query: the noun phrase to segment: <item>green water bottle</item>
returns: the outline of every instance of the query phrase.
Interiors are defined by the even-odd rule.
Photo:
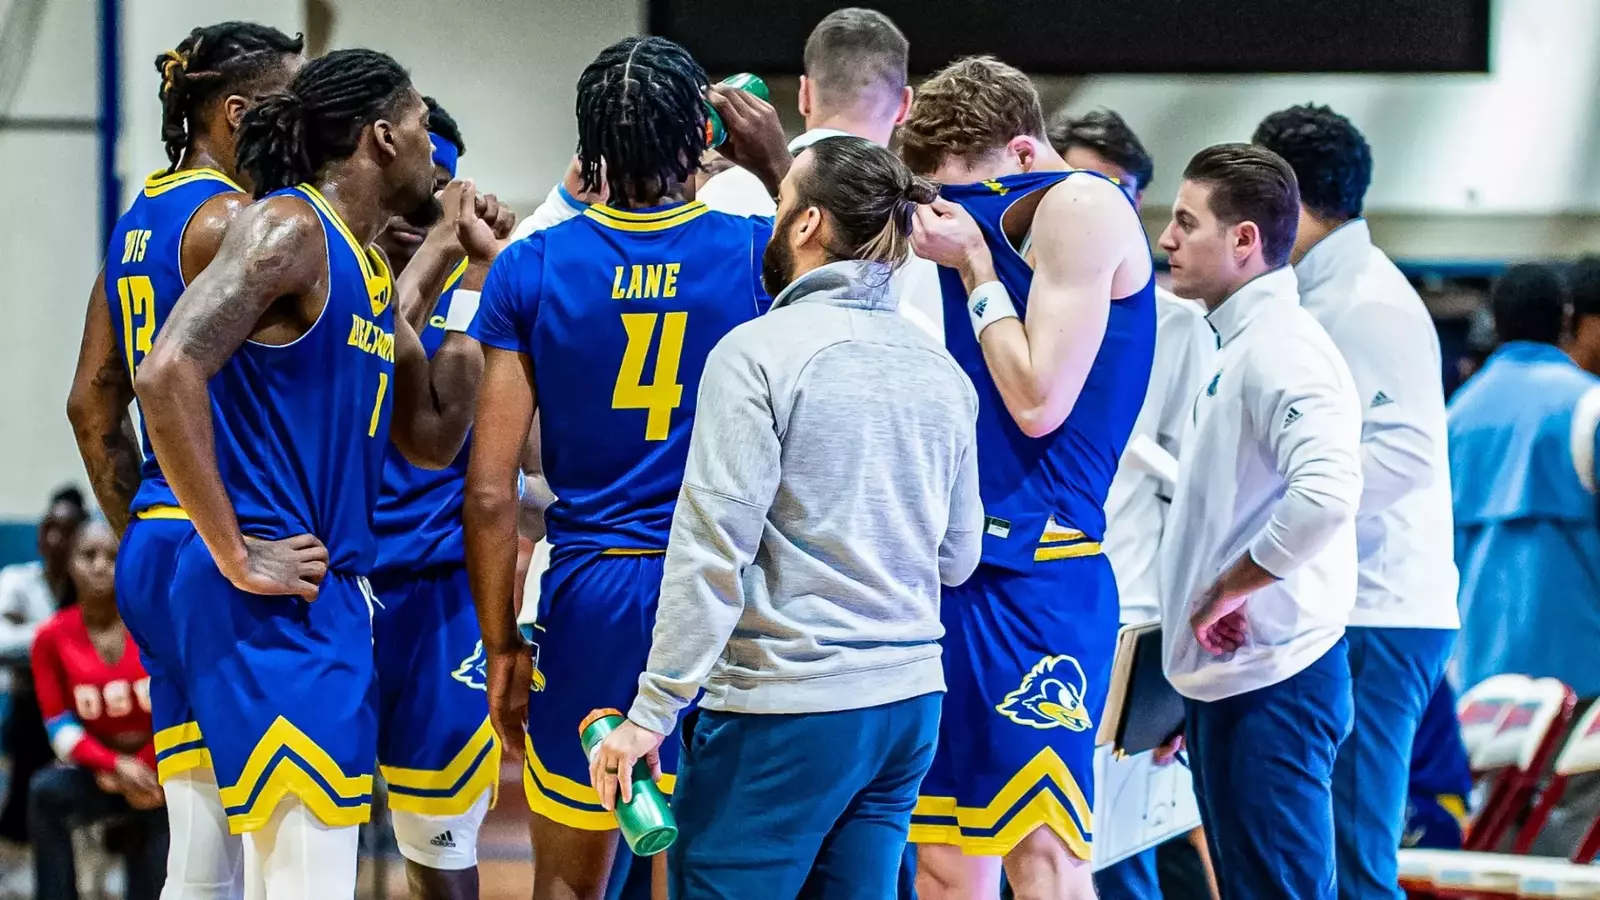
[[[740,73],[724,79],[720,84],[748,92],[765,101],[770,102],[770,94],[767,84],[759,76],[749,73]],[[727,135],[723,121],[715,109],[707,102],[706,107],[707,114],[706,125],[706,138],[708,147],[715,148],[721,145],[726,139]]]
[[[634,853],[641,856],[650,856],[667,849],[676,839],[678,832],[668,801],[654,782],[648,760],[640,759],[635,763],[632,773],[632,800],[624,802],[619,794],[616,799],[615,812],[623,837]],[[625,721],[623,714],[616,709],[599,709],[590,713],[580,724],[580,740],[586,756],[591,759],[604,738]]]

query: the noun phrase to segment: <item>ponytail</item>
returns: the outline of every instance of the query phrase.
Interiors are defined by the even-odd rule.
[[[300,97],[291,90],[268,96],[246,113],[240,124],[236,140],[238,166],[252,181],[258,198],[272,191],[298,184],[314,176],[318,167],[311,158],[306,145],[305,105]]]
[[[834,260],[861,260],[898,268],[909,257],[912,223],[917,206],[933,202],[938,190],[932,183],[914,175],[889,150],[856,137],[832,137],[811,145],[812,165],[800,188],[800,206],[815,206],[825,211],[830,218],[832,241],[825,249]]]

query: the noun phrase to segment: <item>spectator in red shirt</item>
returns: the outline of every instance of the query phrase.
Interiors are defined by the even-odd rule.
[[[34,848],[37,900],[77,900],[76,877],[70,832],[72,827],[112,818],[121,824],[127,875],[126,900],[157,900],[164,882],[168,832],[161,789],[156,777],[147,678],[135,645],[119,617],[115,601],[114,570],[119,545],[105,521],[91,520],[77,529],[71,540],[69,567],[71,589],[60,610],[40,628],[34,640],[31,661],[39,704],[59,763],[37,773],[32,779],[29,803],[29,828]]]

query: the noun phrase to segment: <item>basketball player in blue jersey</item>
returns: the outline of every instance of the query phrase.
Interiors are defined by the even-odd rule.
[[[499,751],[487,718],[478,627],[467,583],[460,512],[467,452],[465,448],[442,470],[423,469],[411,463],[392,443],[387,451],[374,522],[378,550],[370,581],[379,604],[372,619],[378,683],[378,756],[400,852],[405,859],[413,898],[427,900],[477,897],[476,837],[499,779]],[[450,275],[431,313],[409,318],[430,358],[441,350],[456,289],[479,290],[485,267],[469,267],[458,243],[445,249]],[[454,238],[455,230],[448,221],[429,231],[396,216],[377,241],[399,276],[415,258],[421,266],[439,237]],[[436,190],[446,191],[466,146],[454,119],[432,99],[427,98]],[[511,216],[494,204],[499,235],[510,233]],[[458,333],[452,339],[476,357],[480,352],[473,342]]]
[[[1154,285],[1148,243],[1132,202],[1114,181],[1094,172],[1070,169],[1048,142],[1039,98],[1025,74],[992,58],[979,56],[951,64],[921,87],[903,128],[903,155],[912,169],[943,183],[942,199],[917,212],[916,252],[941,264],[948,348],[980,391],[978,443],[986,521],[982,564],[967,584],[946,593],[942,607],[947,693],[938,751],[913,818],[911,839],[918,844],[918,893],[925,900],[976,900],[995,896],[1002,866],[1018,900],[1092,897],[1090,858],[1094,729],[1104,704],[1120,611],[1112,569],[1101,551],[1106,493],[1146,392],[1155,338]]]
[[[156,456],[195,530],[180,546],[167,602],[183,685],[207,744],[230,828],[244,839],[265,899],[349,895],[355,886],[357,825],[368,818],[376,747],[370,587],[365,579],[377,554],[371,521],[389,439],[419,463],[443,465],[459,450],[469,418],[434,381],[417,333],[395,314],[388,264],[370,245],[397,212],[424,222],[438,214],[425,104],[402,66],[374,50],[342,50],[305,65],[286,90],[262,99],[242,120],[237,155],[261,200],[238,215],[211,265],[186,289],[139,370],[136,388]]]
[[[171,167],[148,177],[141,193],[115,226],[104,269],[91,294],[68,411],[99,504],[123,538],[116,589],[123,619],[139,645],[143,663],[150,674],[150,706],[156,734],[158,771],[166,798],[172,832],[166,895],[177,900],[226,896],[242,886],[242,845],[229,833],[206,749],[176,675],[175,651],[164,608],[179,541],[192,531],[144,437],[135,438],[129,415],[134,372],[185,287],[211,261],[230,221],[249,203],[248,178],[237,171],[234,134],[243,115],[259,97],[284,89],[301,65],[302,41],[254,23],[229,22],[197,29],[156,60],[163,111],[163,136]]]
[[[468,471],[465,515],[469,571],[484,641],[491,717],[509,756],[525,761],[524,785],[534,815],[535,897],[600,900],[618,843],[617,821],[589,784],[589,766],[578,742],[578,726],[596,708],[627,708],[648,657],[670,521],[682,480],[699,379],[707,355],[720,338],[769,302],[760,284],[760,261],[772,227],[770,220],[721,214],[683,199],[683,184],[698,168],[704,146],[706,73],[679,45],[654,37],[625,39],[603,50],[578,81],[579,154],[585,191],[607,185],[609,201],[512,245],[495,260],[469,333],[485,346],[485,370]],[[545,515],[553,554],[541,590],[534,648],[522,644],[512,615],[518,463],[536,409],[541,417],[544,474],[557,499]],[[670,742],[661,753],[662,789],[670,792],[677,753]]]

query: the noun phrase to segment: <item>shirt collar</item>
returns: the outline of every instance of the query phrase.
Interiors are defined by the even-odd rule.
[[[772,309],[805,302],[821,302],[840,307],[879,310],[895,310],[898,299],[889,287],[894,269],[885,264],[855,260],[846,260],[823,265],[802,275],[781,291],[772,304]]]
[[[787,147],[792,155],[797,155],[815,143],[824,139],[834,137],[852,137],[856,136],[848,132],[831,128],[815,128],[807,131],[792,140]]]
[[[1373,245],[1368,224],[1364,218],[1357,217],[1344,222],[1311,247],[1294,268],[1301,294],[1308,294],[1334,277],[1342,270],[1365,261]]]
[[[1513,362],[1529,362],[1552,363],[1576,366],[1575,362],[1565,352],[1555,345],[1532,341],[1512,341],[1501,345],[1490,356],[1485,365],[1502,360]]]
[[[1207,315],[1207,319],[1219,339],[1219,346],[1227,344],[1248,326],[1261,310],[1283,304],[1298,305],[1299,297],[1294,268],[1285,265],[1256,277],[1237,290]]]

